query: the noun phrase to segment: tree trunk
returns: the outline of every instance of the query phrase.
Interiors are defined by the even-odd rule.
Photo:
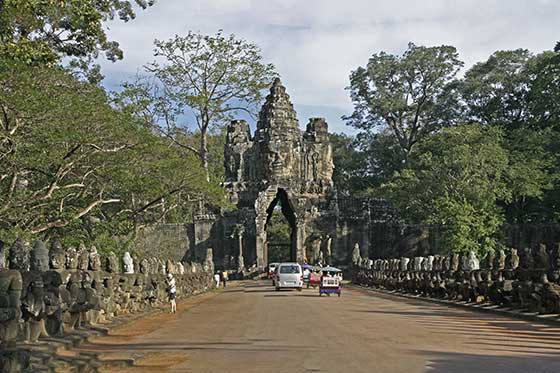
[[[203,128],[201,131],[200,150],[200,154],[201,164],[204,170],[206,175],[206,179],[208,182],[210,181],[208,161],[208,154],[207,135],[206,128]]]

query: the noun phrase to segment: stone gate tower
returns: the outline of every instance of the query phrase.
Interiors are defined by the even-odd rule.
[[[230,244],[223,244],[225,257],[240,257],[244,264],[255,263],[260,269],[267,265],[267,241],[266,226],[276,204],[281,203],[282,211],[291,226],[291,260],[302,262],[307,258],[310,246],[323,247],[325,255],[330,248],[329,232],[335,232],[336,208],[328,202],[333,200],[334,191],[332,179],[333,169],[332,151],[329,139],[327,122],[321,118],[311,118],[304,133],[300,130],[295,111],[284,86],[276,78],[259,114],[256,132],[252,138],[248,124],[244,121],[233,121],[228,125],[225,152],[225,188],[230,202],[237,206],[237,211],[223,215],[223,236]]]

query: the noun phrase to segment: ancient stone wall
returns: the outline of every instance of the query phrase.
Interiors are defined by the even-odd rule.
[[[140,256],[153,256],[170,259],[174,261],[181,261],[185,257],[190,258],[189,253],[192,230],[192,225],[188,224],[160,224],[147,227],[140,231],[131,246],[130,251],[136,253]]]
[[[353,256],[353,280],[358,284],[427,297],[481,304],[490,304],[542,314],[560,314],[560,243],[548,247],[543,244],[534,249],[526,248],[519,254],[517,248],[488,254],[481,262],[473,252],[462,254],[451,254],[447,256],[433,255],[425,257],[407,257],[371,260],[361,258],[357,249]]]
[[[4,250],[0,249],[0,344],[2,348],[0,356],[0,372],[24,363],[18,360],[26,357],[15,346],[20,342],[33,343],[44,337],[65,335],[69,331],[105,323],[119,315],[145,311],[167,303],[169,275],[176,279],[177,297],[186,297],[213,288],[213,263],[208,262],[204,264],[180,262],[174,259],[165,260],[161,257],[132,257],[127,251],[121,260],[112,254],[102,259],[95,247],[64,248],[56,241],[50,244],[50,251],[42,241],[36,241],[32,247],[19,238],[9,249],[6,261]],[[211,252],[205,255],[212,258]]]

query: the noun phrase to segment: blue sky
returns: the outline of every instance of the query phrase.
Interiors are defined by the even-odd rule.
[[[456,46],[466,67],[485,59],[496,50],[526,48],[536,53],[552,48],[560,38],[560,0],[345,0],[158,0],[154,6],[145,11],[139,11],[137,19],[128,23],[113,22],[108,25],[110,38],[119,41],[125,53],[125,60],[115,63],[104,62],[102,66],[106,79],[104,83],[108,88],[113,88],[136,73],[147,62],[153,60],[153,39],[165,39],[191,31],[213,34],[219,29],[255,43],[261,47],[265,61],[274,63],[295,105],[301,127],[305,126],[309,117],[326,117],[331,131],[353,133],[339,117],[352,113],[352,106],[346,88],[350,72],[359,66],[365,65],[370,55],[377,52],[402,53],[410,41],[420,45],[435,45],[448,44]]]

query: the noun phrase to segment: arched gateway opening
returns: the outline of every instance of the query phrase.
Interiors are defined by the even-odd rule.
[[[265,263],[287,261],[297,261],[296,224],[296,217],[292,206],[288,198],[287,192],[283,189],[279,188],[275,197],[266,210],[267,218],[265,226],[265,230],[267,237],[264,252]],[[285,218],[285,222],[282,221],[282,217]],[[285,233],[286,227],[289,232]]]

